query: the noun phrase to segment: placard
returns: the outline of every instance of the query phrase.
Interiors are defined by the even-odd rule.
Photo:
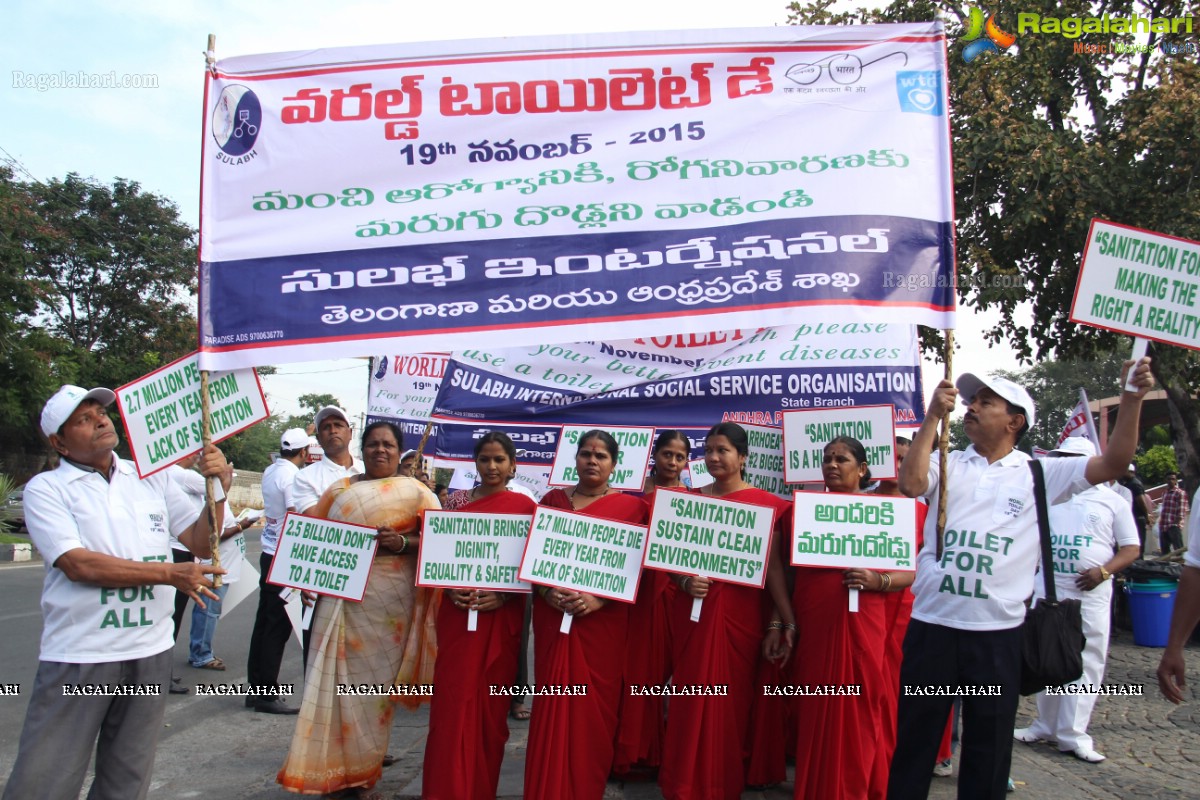
[[[774,527],[775,511],[770,507],[668,489],[655,491],[648,533],[648,544],[642,566],[681,574],[712,578],[732,583],[760,588],[764,586]]]
[[[548,483],[552,486],[574,486],[579,482],[575,466],[575,459],[581,437],[591,430],[600,429],[612,435],[619,445],[618,461],[609,484],[613,489],[641,491],[655,437],[655,429],[651,427],[613,427],[569,425],[563,427]]]
[[[530,583],[517,579],[532,516],[515,514],[477,513],[459,511],[425,510],[422,515],[422,526],[416,583],[420,586],[465,589],[479,589],[510,592],[531,592]]]
[[[202,450],[201,429],[202,424],[199,353],[192,353],[116,390],[118,408],[126,431],[131,453],[140,477],[144,478]],[[219,442],[270,416],[255,369],[230,371],[209,373],[210,425],[212,442]]]
[[[784,477],[784,457],[782,432],[780,428],[758,425],[742,424],[748,435],[748,453],[745,469],[746,474],[745,479],[750,485],[789,500],[794,488],[787,486]]]
[[[916,559],[916,499],[855,494],[797,492],[794,496],[791,563],[796,566],[843,568],[862,568],[892,571],[914,571]]]
[[[540,585],[556,586],[628,603],[635,602],[646,542],[646,527],[608,520],[568,511],[539,506],[534,516],[519,575],[521,580]]]
[[[712,484],[713,480],[706,463],[703,459],[688,461],[688,470],[690,474],[690,486],[697,489]]]
[[[1116,332],[1175,345],[1194,350],[1200,349],[1200,311],[1196,308],[1200,287],[1200,242],[1193,241],[1093,218],[1089,231],[1070,314],[1072,321]]]
[[[874,405],[824,409],[788,411],[783,413],[784,477],[788,483],[823,482],[824,447],[837,436],[852,436],[864,445],[872,479],[894,479],[896,475],[894,446],[895,440],[894,407],[887,405]]]
[[[301,589],[361,603],[377,546],[376,528],[340,522],[289,512],[285,516],[276,552],[267,583]]]

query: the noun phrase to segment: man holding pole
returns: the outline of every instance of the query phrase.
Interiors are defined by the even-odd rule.
[[[198,510],[164,471],[140,480],[133,464],[113,455],[119,439],[105,409],[116,399],[112,390],[66,385],[47,401],[40,417],[41,428],[62,459],[57,469],[34,476],[25,489],[26,525],[45,562],[46,572],[41,603],[44,617],[39,665],[15,764],[4,793],[5,800],[78,797],[94,749],[97,769],[89,798],[145,798],[165,708],[164,687],[169,680],[172,645],[172,612],[176,590],[199,602],[216,598],[209,575],[225,572],[217,566],[171,561],[169,538],[173,532],[196,556],[210,556],[210,519]],[[219,477],[227,490],[230,478],[222,452],[211,444],[204,449],[200,471],[207,477]],[[223,490],[216,505],[216,525],[220,525],[224,511]]]
[[[898,716],[898,743],[892,761],[888,792],[890,800],[927,797],[941,737],[954,696],[933,689],[950,686],[963,697],[963,727],[958,797],[1002,799],[1006,794],[1019,692],[1021,632],[1026,600],[1032,595],[1040,548],[1033,484],[1027,456],[1014,448],[1036,418],[1033,400],[1024,389],[1011,381],[963,374],[955,385],[941,381],[900,472],[900,490],[909,497],[925,496],[931,504],[923,548],[919,555],[912,618],[904,644]],[[1045,460],[1047,503],[1062,502],[1089,487],[1122,475],[1136,448],[1142,399],[1153,383],[1148,359],[1126,363],[1121,384],[1132,369],[1135,392],[1123,392],[1118,418],[1103,457]],[[950,413],[959,394],[969,403],[963,426],[971,447],[947,455],[945,532],[941,542],[936,531],[940,475],[938,459],[931,457],[940,421]]]

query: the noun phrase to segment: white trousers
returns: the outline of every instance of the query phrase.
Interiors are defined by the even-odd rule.
[[[1106,581],[1091,591],[1081,591],[1075,587],[1071,576],[1071,584],[1065,586],[1056,580],[1056,591],[1060,599],[1071,598],[1081,600],[1083,627],[1086,642],[1083,654],[1083,673],[1081,678],[1067,686],[1084,686],[1090,690],[1078,694],[1048,695],[1043,691],[1036,696],[1038,718],[1029,728],[1039,738],[1057,740],[1059,749],[1067,752],[1082,747],[1093,749],[1093,740],[1086,731],[1103,680],[1110,634],[1112,581]],[[1039,575],[1037,588],[1041,589],[1041,579]]]

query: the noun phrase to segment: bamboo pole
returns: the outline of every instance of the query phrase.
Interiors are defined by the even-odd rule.
[[[214,496],[214,487],[213,482],[220,478],[211,477],[205,480],[205,502],[210,528],[209,540],[213,567],[221,568],[219,546],[222,530],[217,521],[216,500]],[[203,447],[207,448],[212,441],[209,387],[209,374],[208,370],[202,370],[200,374],[201,382],[200,386],[201,398],[202,422],[201,438]],[[219,588],[222,584],[221,574],[212,574],[214,588]]]
[[[939,470],[939,498],[936,526],[936,552],[939,562],[943,553],[944,533],[946,521],[947,481],[947,467],[949,448],[950,412],[942,418],[938,448],[940,457]],[[945,329],[945,334],[943,358],[944,362],[944,380],[953,381],[953,369],[954,329]]]
[[[417,447],[416,462],[419,466],[422,472],[425,472],[425,464],[424,449],[433,429],[433,422],[428,422],[422,437]]]
[[[210,478],[205,480],[205,505],[210,527],[209,541],[213,567],[221,568],[219,546],[222,531],[217,522],[217,512],[213,481],[218,478]],[[212,442],[211,429],[211,418],[209,388],[209,372],[203,369],[200,374],[201,381],[200,386],[202,418],[202,428],[201,433],[202,447],[206,448]],[[205,53],[205,67],[215,75],[215,34],[209,34],[207,38],[207,47]],[[222,587],[222,578],[220,574],[212,574],[214,588]]]

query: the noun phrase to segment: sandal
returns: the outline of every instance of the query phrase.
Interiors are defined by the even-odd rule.
[[[510,713],[512,719],[520,721],[528,721],[531,717],[531,713],[529,709],[527,709],[523,703],[514,703],[511,708]]]
[[[214,657],[212,660],[202,665],[190,665],[196,669],[202,669],[220,671],[226,671],[226,664],[219,658]]]

